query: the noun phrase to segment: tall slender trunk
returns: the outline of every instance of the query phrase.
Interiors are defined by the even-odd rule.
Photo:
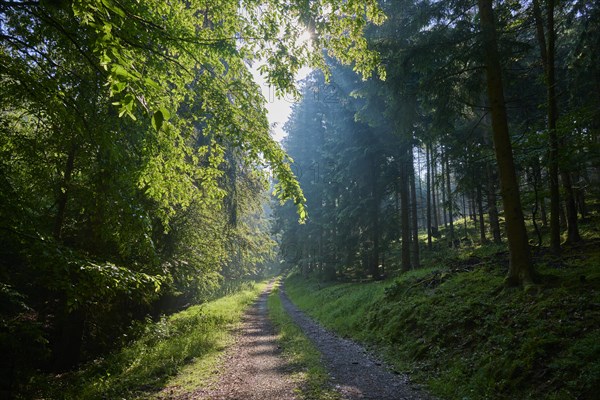
[[[432,234],[431,225],[432,221],[431,198],[431,167],[430,152],[430,148],[429,144],[426,144],[426,167],[427,173],[426,192],[427,200],[426,198],[427,230],[427,243],[428,249],[432,249]]]
[[[437,205],[436,188],[436,179],[437,163],[436,165],[437,153],[436,148],[434,145],[430,150],[431,172],[431,179],[432,211],[432,225],[436,233],[439,226],[438,209]]]
[[[373,156],[371,156],[371,170],[372,190],[371,194],[372,198],[372,230],[373,228],[372,237],[373,245],[370,263],[370,271],[373,279],[376,280],[380,279],[379,266],[380,244],[379,212],[380,200],[378,186],[378,180],[376,164]]]
[[[57,240],[61,239],[66,212],[66,208],[70,191],[69,190],[69,186],[74,166],[74,160],[76,149],[75,144],[72,144],[67,156],[63,177],[58,193],[57,206],[57,212],[54,223],[53,232],[53,237]]]
[[[418,231],[417,199],[415,180],[415,173],[413,159],[413,152],[411,147],[409,155],[409,175],[411,198],[411,227],[412,231],[411,250],[412,268],[420,268],[420,253]]]
[[[463,192],[462,195],[462,209],[464,218],[463,219],[464,236],[462,237],[468,237],[468,214],[466,198],[465,192]]]
[[[410,208],[409,201],[409,165],[410,158],[408,154],[404,154],[400,167],[400,199],[401,215],[402,237],[402,244],[401,251],[402,255],[401,260],[401,265],[402,271],[408,271],[411,267],[410,252],[411,254],[411,240],[410,217],[409,212]]]
[[[548,126],[550,146],[549,157],[549,167],[551,210],[551,250],[556,254],[560,254],[560,221],[557,210],[560,206],[559,181],[559,152],[560,144],[556,128],[558,117],[558,110],[556,90],[555,63],[555,51],[556,33],[554,19],[555,0],[547,0],[547,43],[545,35],[541,9],[538,0],[534,0],[532,4],[541,58],[543,62],[546,79],[547,90]],[[568,242],[576,242],[582,239],[579,237],[575,198],[572,187],[570,174],[560,167],[560,173],[566,196],[565,200],[567,211]]]
[[[470,198],[469,205],[471,220],[472,220],[474,224],[474,228],[477,229],[477,221],[478,223],[477,212],[476,202],[477,200],[476,189],[473,189],[470,194]]]
[[[541,221],[543,226],[547,226],[548,224],[546,208],[545,203],[545,198],[542,196],[539,200]],[[538,184],[542,181],[541,168],[539,159],[536,160],[533,166],[533,172],[535,180]]]
[[[582,186],[583,179],[579,170],[573,173],[573,178],[575,181],[574,193],[575,191],[577,209],[582,219],[587,219],[587,209],[585,199],[585,192]]]
[[[572,244],[581,241],[581,237],[579,233],[577,217],[577,208],[575,200],[575,195],[572,184],[571,174],[568,172],[563,170],[560,175],[565,191],[565,201],[567,216],[567,243]]]
[[[493,172],[492,167],[489,162],[486,162],[486,171],[488,183],[487,187],[488,211],[489,219],[494,243],[501,244],[501,233],[499,220],[499,216],[497,207],[496,186],[496,174]]]
[[[447,209],[446,196],[445,173],[445,151],[442,145],[441,152],[441,186],[440,184],[442,199],[442,212],[444,228],[448,227]]]
[[[503,200],[506,219],[506,230],[510,255],[507,279],[507,284],[530,284],[533,280],[534,274],[520,199],[518,180],[516,174],[509,132],[503,89],[502,75],[497,43],[492,0],[478,0],[481,27],[484,43],[486,71],[488,94],[492,117],[493,139],[500,174],[501,192]]]
[[[481,184],[479,183],[476,190],[477,201],[477,205],[479,213],[479,219],[480,241],[482,243],[487,243],[485,228],[484,213],[482,197],[482,191]]]
[[[449,229],[450,243],[451,247],[454,247],[454,220],[453,199],[452,195],[450,175],[449,157],[450,156],[446,155],[446,178],[448,202]]]

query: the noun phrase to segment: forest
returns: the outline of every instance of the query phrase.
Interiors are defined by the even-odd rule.
[[[165,323],[167,316],[248,289],[249,282],[277,275],[287,276],[290,299],[331,330],[382,347],[384,355],[411,370],[409,359],[426,364],[416,376],[442,398],[591,398],[600,380],[600,308],[600,3],[587,1],[397,0],[242,0],[238,1],[0,0],[0,355],[0,398],[51,398],[114,354]],[[506,315],[485,327],[498,330],[519,307],[533,310],[520,326],[575,318],[567,339],[564,330],[529,353],[510,354],[525,363],[505,374],[489,371],[491,391],[472,396],[430,383],[443,372],[423,347],[394,351],[401,336],[406,344],[435,330],[453,329],[462,309],[455,295],[467,304],[486,303],[482,314],[465,314],[457,336],[476,331],[483,343],[489,334],[471,326],[486,315]],[[294,99],[282,142],[275,141],[257,72],[279,97]],[[367,310],[347,299],[349,325],[338,326],[322,313],[334,303],[328,291],[338,289],[361,298]],[[454,315],[446,326],[445,314],[423,311],[418,315],[397,307],[411,305],[420,287],[431,305]],[[81,398],[127,398],[133,384],[124,381],[119,391],[74,396]],[[474,357],[470,367],[445,380],[457,386],[478,373]],[[517,397],[528,380],[545,386]],[[550,367],[542,366],[552,352],[562,356]],[[215,320],[232,323],[224,310],[214,312]],[[311,70],[299,83],[295,78],[303,67]],[[177,368],[196,356],[181,355]],[[443,342],[440,348],[474,346]],[[242,304],[250,304],[250,294],[240,296]]]

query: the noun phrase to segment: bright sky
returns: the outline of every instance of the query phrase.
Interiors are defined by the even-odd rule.
[[[283,98],[278,98],[275,94],[275,90],[266,84],[265,81],[258,71],[259,65],[254,65],[251,69],[255,82],[261,87],[262,93],[267,101],[266,107],[268,112],[268,119],[271,126],[273,136],[279,143],[285,136],[283,126],[289,117],[291,112],[291,106],[296,101],[290,94]],[[296,83],[305,77],[310,73],[311,69],[307,67],[300,70],[296,77]]]

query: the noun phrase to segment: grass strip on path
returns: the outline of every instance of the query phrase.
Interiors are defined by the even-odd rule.
[[[320,353],[313,344],[293,321],[283,308],[279,294],[279,282],[276,283],[268,299],[269,317],[278,330],[278,339],[282,347],[284,356],[297,372],[294,379],[300,382],[300,395],[302,399],[319,400],[338,400],[341,396],[329,385],[329,376],[325,367],[322,362]]]

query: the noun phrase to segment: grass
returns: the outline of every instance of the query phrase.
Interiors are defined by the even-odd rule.
[[[344,336],[353,338],[373,347],[398,370],[409,372],[414,380],[427,385],[434,394],[447,399],[592,399],[600,385],[600,243],[597,228],[585,226],[586,244],[566,248],[561,264],[540,252],[536,257],[536,267],[541,276],[541,283],[529,290],[504,288],[507,255],[505,248],[493,245],[465,248],[429,255],[424,261],[425,267],[384,282],[325,284],[293,275],[286,280],[286,291],[295,303],[326,326]]]
[[[336,400],[340,398],[338,393],[333,390],[328,383],[329,377],[327,372],[322,363],[320,353],[311,342],[294,323],[283,309],[279,295],[278,287],[275,287],[268,299],[269,317],[275,325],[278,331],[278,339],[283,349],[283,355],[296,371],[294,378],[300,385],[300,395],[302,399],[319,400]]]
[[[44,387],[43,393],[36,393],[30,397],[60,399],[129,399],[167,397],[196,388],[215,376],[215,369],[218,365],[220,357],[232,338],[231,329],[240,322],[243,312],[258,296],[266,286],[265,282],[245,285],[240,291],[200,305],[190,307],[184,311],[162,318],[158,322],[146,324],[140,338],[105,358],[87,365],[77,372],[56,376],[39,376],[36,382],[32,382],[32,387]]]

